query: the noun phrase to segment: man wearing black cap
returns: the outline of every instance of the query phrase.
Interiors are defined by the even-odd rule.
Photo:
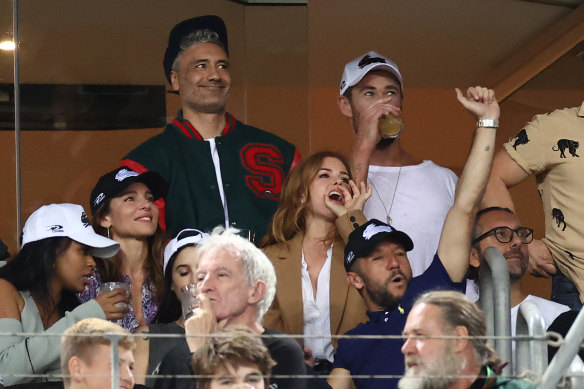
[[[368,310],[369,321],[348,332],[347,335],[401,335],[407,315],[417,295],[433,289],[456,289],[464,291],[464,280],[470,256],[470,242],[474,218],[474,209],[478,204],[489,177],[499,113],[499,107],[492,90],[477,87],[469,88],[465,97],[457,88],[457,97],[461,104],[479,119],[472,148],[461,177],[453,206],[449,211],[443,227],[437,251],[429,267],[419,276],[413,277],[407,253],[413,249],[414,243],[407,234],[375,219],[369,221],[359,226],[358,216],[351,213],[339,218],[337,225],[342,236],[348,236],[345,252],[345,266],[349,283],[357,289],[363,298]],[[353,382],[357,388],[391,388],[397,386],[397,379],[404,371],[404,362],[400,350],[402,343],[401,339],[348,339],[341,339],[328,382],[335,389],[352,387]],[[355,376],[385,375],[385,378],[351,378]]]
[[[241,123],[225,110],[231,84],[230,65],[226,27],[221,18],[210,15],[186,20],[176,25],[171,31],[164,59],[164,70],[168,81],[180,96],[182,107],[174,120],[166,126],[164,132],[148,140],[129,153],[121,164],[141,173],[147,170],[157,171],[169,182],[170,187],[163,204],[156,204],[161,208],[165,208],[165,212],[161,212],[161,225],[166,228],[169,236],[174,236],[181,230],[188,227],[197,227],[203,230],[209,230],[218,225],[229,226],[248,230],[259,240],[265,234],[266,228],[277,206],[284,177],[301,156],[293,145],[272,134]]]

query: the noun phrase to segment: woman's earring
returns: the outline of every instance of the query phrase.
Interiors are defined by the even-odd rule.
[[[110,232],[110,227],[107,227],[106,231],[107,229],[107,236],[110,240],[111,239]]]

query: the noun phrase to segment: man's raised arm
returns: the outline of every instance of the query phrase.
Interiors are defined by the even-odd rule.
[[[500,109],[493,90],[481,87],[470,87],[464,96],[459,89],[456,89],[457,98],[463,106],[477,117],[478,121],[472,146],[457,186],[454,203],[445,220],[438,248],[438,254],[452,281],[459,282],[464,279],[468,266],[470,256],[471,236],[476,210],[482,197],[489,178],[494,154],[494,148]]]

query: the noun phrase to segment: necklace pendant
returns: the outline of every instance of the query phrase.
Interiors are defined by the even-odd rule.
[[[387,214],[387,218],[386,221],[387,219],[387,224],[391,225],[392,224],[392,220],[390,216],[388,215]]]

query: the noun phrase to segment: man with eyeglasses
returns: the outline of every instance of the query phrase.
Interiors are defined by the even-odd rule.
[[[552,279],[551,300],[568,305],[573,309],[580,310],[584,301],[584,210],[584,197],[582,193],[584,186],[584,159],[578,145],[584,141],[584,101],[578,106],[560,109],[543,114],[537,115],[518,132],[516,136],[505,143],[494,159],[491,176],[480,206],[485,207],[496,205],[508,207],[513,210],[523,205],[519,202],[514,202],[509,190],[530,177],[535,176],[545,219],[545,236],[540,240],[534,240],[529,249],[530,255],[528,272],[534,276]]]
[[[547,328],[558,319],[562,322],[566,317],[559,318],[564,313],[571,310],[568,306],[528,294],[522,289],[520,281],[526,272],[529,264],[529,257],[528,246],[533,240],[533,229],[522,226],[517,216],[509,208],[495,207],[489,207],[477,212],[473,234],[470,265],[476,269],[484,259],[484,253],[487,248],[492,246],[498,249],[506,260],[510,278],[510,284],[512,335],[516,333],[516,323],[519,305],[524,301],[533,301],[540,309]]]

